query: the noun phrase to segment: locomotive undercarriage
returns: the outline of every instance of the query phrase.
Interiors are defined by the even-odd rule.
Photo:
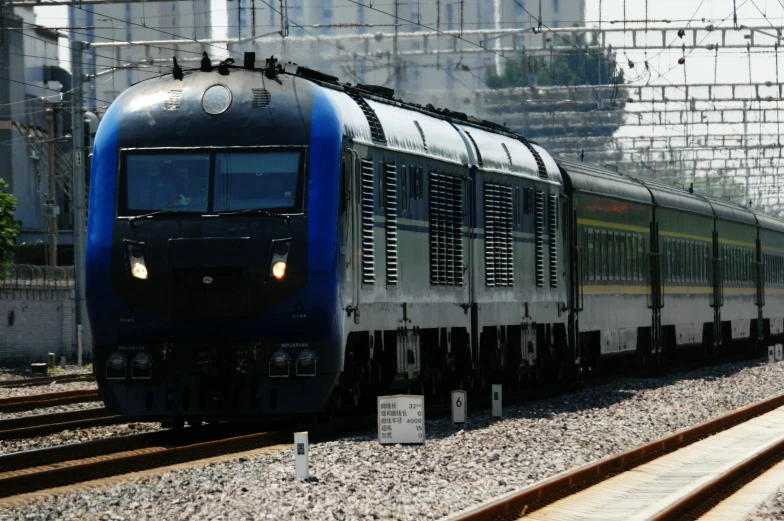
[[[225,345],[208,344],[192,345],[177,345],[95,346],[95,370],[101,393],[109,413],[151,418],[164,422],[172,422],[231,419],[241,417],[248,419],[287,412],[297,414],[323,410],[327,404],[327,398],[338,377],[333,367],[303,371],[297,364],[297,352],[303,348],[289,349],[292,354],[285,377],[281,372],[274,374],[273,358],[281,348],[280,344],[246,344],[237,343]],[[308,343],[307,348],[321,354],[324,360],[340,350],[338,343]],[[149,370],[140,373],[134,362],[140,352],[149,355]],[[117,361],[118,353],[128,361],[124,369]]]
[[[405,329],[394,331],[358,332],[349,334],[344,366],[329,406],[335,410],[346,410],[374,404],[377,396],[396,392],[422,394],[437,401],[446,398],[453,389],[488,391],[491,384],[502,383],[510,392],[543,381],[568,377],[573,365],[568,362],[566,330],[563,324],[537,324],[530,322],[519,325],[485,327],[479,336],[480,349],[472,350],[470,332],[465,328]]]

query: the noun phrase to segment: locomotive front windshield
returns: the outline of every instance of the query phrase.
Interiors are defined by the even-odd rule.
[[[216,214],[246,210],[260,210],[284,213],[297,213],[302,211],[302,155],[300,151],[240,151],[131,153],[126,155],[120,183],[119,214],[129,216],[166,210],[197,214]]]

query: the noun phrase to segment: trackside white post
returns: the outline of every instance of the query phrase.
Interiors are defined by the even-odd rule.
[[[502,384],[492,384],[492,417],[502,417]]]
[[[294,434],[295,456],[296,478],[301,479],[309,479],[309,471],[308,452],[309,448],[308,439],[308,432],[299,432]]]
[[[776,344],[775,355],[776,362],[784,360],[784,345],[780,344]]]
[[[467,416],[467,392],[463,390],[456,390],[451,392],[451,401],[452,423],[465,423]]]

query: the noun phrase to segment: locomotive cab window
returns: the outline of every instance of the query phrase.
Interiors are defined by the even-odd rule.
[[[289,211],[293,210],[297,204],[300,157],[299,152],[240,152],[238,153],[217,153],[215,157],[214,211],[218,212],[254,209]]]
[[[131,214],[166,210],[205,213],[208,208],[209,178],[210,170],[210,155],[203,153],[166,153],[164,154],[136,154],[128,156],[125,165],[125,182],[121,186],[125,192],[121,198],[121,207]]]
[[[298,150],[280,150],[268,151],[248,150],[204,152],[193,150],[184,150],[161,152],[151,150],[142,152],[124,151],[119,185],[118,204],[118,215],[129,216],[160,211],[175,211],[179,213],[203,214],[257,210],[284,213],[301,213],[303,209],[303,154]]]

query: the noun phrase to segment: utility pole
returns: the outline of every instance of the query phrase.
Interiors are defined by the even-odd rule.
[[[71,41],[72,82],[71,112],[72,120],[73,190],[74,230],[73,234],[75,279],[75,293],[74,302],[76,339],[78,359],[78,365],[82,366],[82,343],[85,320],[84,305],[85,300],[86,224],[84,135],[84,115],[83,100],[84,94],[83,53],[87,46],[85,42],[79,41]]]
[[[48,178],[48,192],[47,203],[51,209],[57,208],[56,187],[55,148],[54,123],[54,112],[52,108],[46,109],[47,130],[48,144],[47,142],[48,156],[47,164]],[[52,211],[52,214],[48,216],[47,223],[49,231],[49,266],[53,267],[57,266],[57,236],[58,230],[56,213]]]

